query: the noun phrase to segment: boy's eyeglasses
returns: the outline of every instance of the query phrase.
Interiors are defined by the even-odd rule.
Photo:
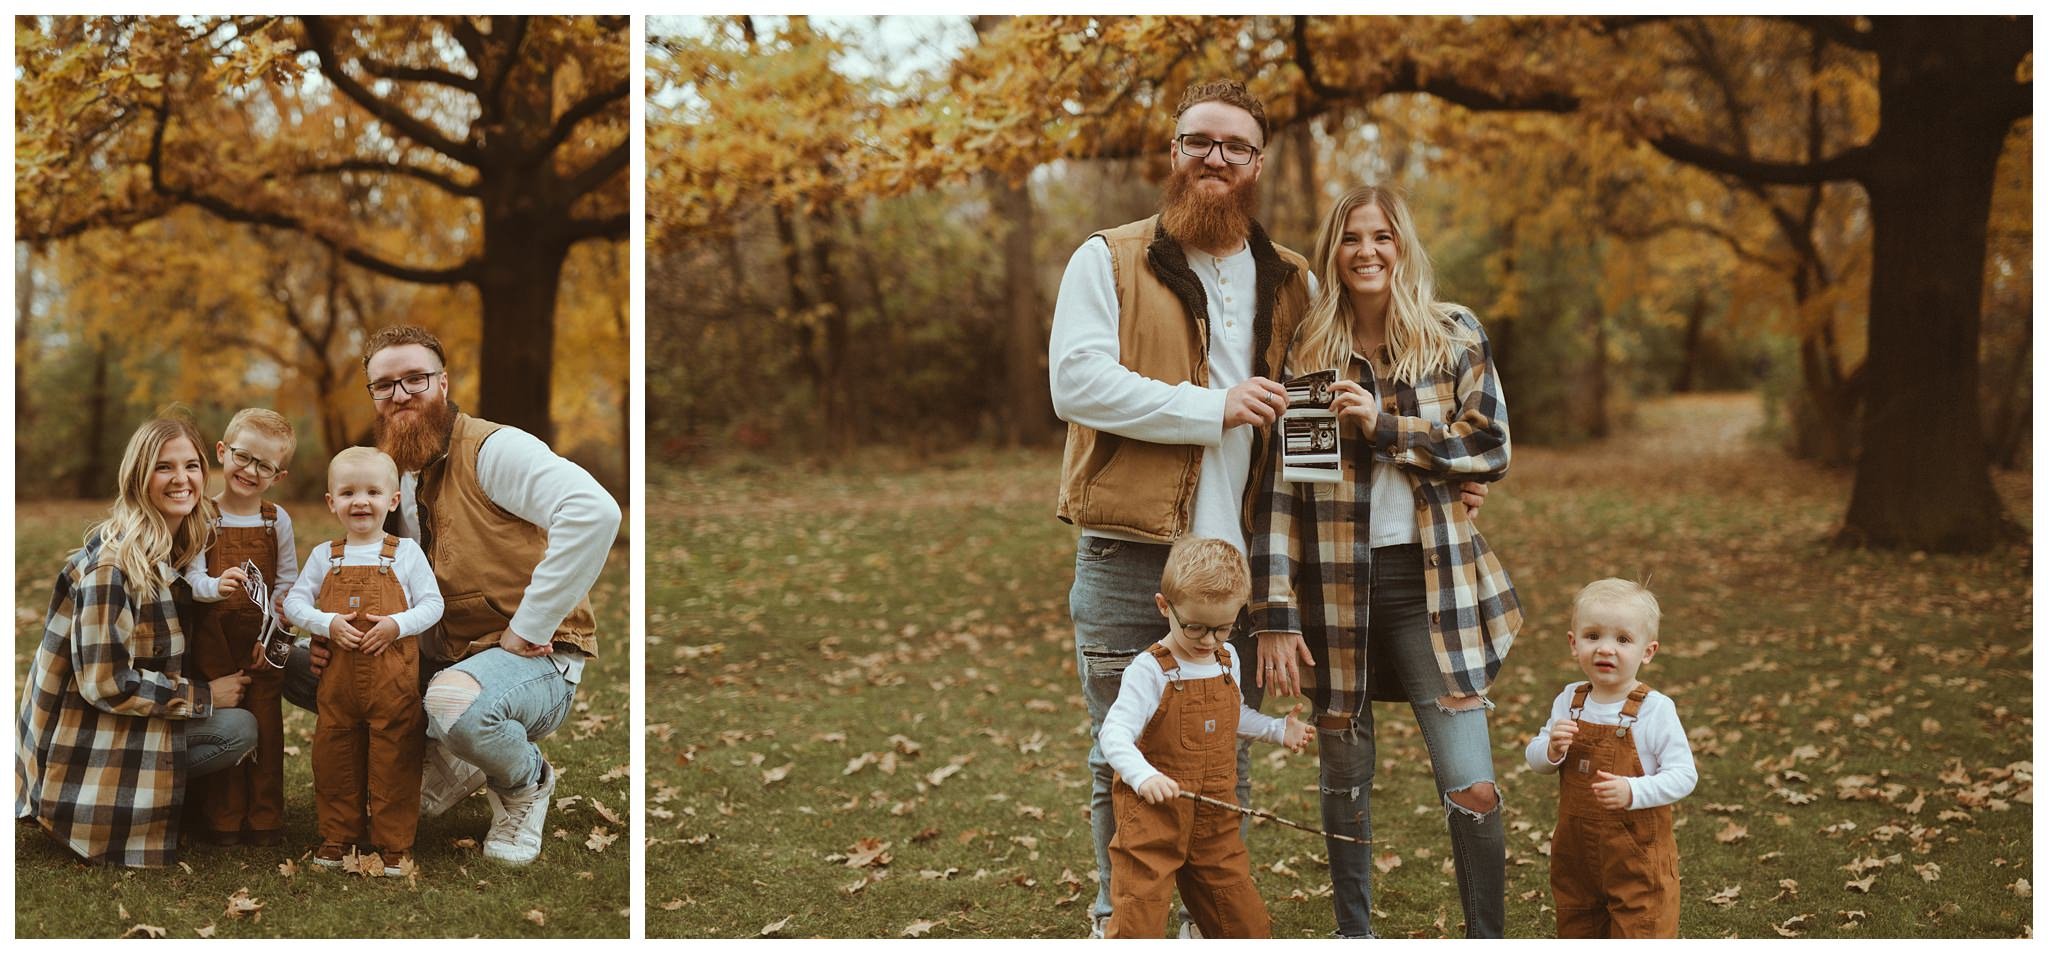
[[[435,376],[444,373],[445,369],[429,372],[424,372],[407,375],[400,379],[379,381],[369,384],[367,388],[373,399],[379,401],[388,400],[393,397],[396,388],[402,387],[407,394],[418,394],[425,391]]]
[[[1228,624],[1212,625],[1187,624],[1179,617],[1175,608],[1169,602],[1168,609],[1174,621],[1185,635],[1192,639],[1203,639],[1213,635],[1227,639],[1235,625],[1234,621]]]
[[[1215,148],[1221,147],[1226,162],[1235,165],[1249,164],[1259,153],[1259,149],[1247,143],[1237,141],[1217,140],[1198,134],[1183,134],[1176,137],[1179,150],[1190,158],[1206,159]]]
[[[231,458],[239,468],[252,469],[263,479],[272,479],[282,470],[279,466],[254,456],[237,447],[230,446],[229,450]]]

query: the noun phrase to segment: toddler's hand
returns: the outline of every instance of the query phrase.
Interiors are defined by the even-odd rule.
[[[353,651],[358,650],[364,635],[350,623],[352,618],[342,614],[335,614],[330,625],[328,634],[331,641],[342,648]]]
[[[1179,797],[1182,789],[1172,778],[1162,774],[1149,779],[1137,788],[1137,794],[1149,804],[1158,804]]]
[[[1548,748],[1548,760],[1554,764],[1561,762],[1576,734],[1578,726],[1575,720],[1565,719],[1551,727]]]
[[[399,638],[400,633],[398,624],[389,616],[366,614],[364,618],[374,624],[369,629],[363,632],[359,646],[361,651],[369,655],[379,655]]]
[[[1309,741],[1313,736],[1309,726],[1298,719],[1296,715],[1302,707],[1298,703],[1286,714],[1283,741],[1283,746],[1296,753],[1304,751]]]
[[[219,594],[224,599],[230,599],[242,595],[246,587],[247,579],[246,572],[238,566],[225,570],[219,577]]]
[[[1628,778],[1617,776],[1603,770],[1596,774],[1597,780],[1590,785],[1599,806],[1611,810],[1627,810],[1632,804],[1632,789]]]

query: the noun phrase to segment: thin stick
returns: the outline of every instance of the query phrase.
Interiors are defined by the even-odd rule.
[[[1331,833],[1283,818],[1266,811],[1244,807],[1184,790],[1180,792],[1181,797],[1255,817],[1263,818],[1279,824],[1328,838],[1360,845],[1370,845],[1370,840],[1350,836]]]

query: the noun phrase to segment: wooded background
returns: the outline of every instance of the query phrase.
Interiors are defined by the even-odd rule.
[[[1317,217],[1344,188],[1367,182],[1407,188],[1445,296],[1473,308],[1490,330],[1520,442],[1562,443],[1626,432],[1639,398],[1690,389],[1763,389],[1781,438],[1799,455],[1855,469],[1840,536],[1846,542],[1931,550],[1981,550],[2015,534],[1988,477],[1991,467],[2031,467],[2031,19],[2020,18],[982,17],[949,19],[654,18],[649,27],[649,460],[683,467],[728,454],[802,448],[826,457],[871,444],[924,452],[968,442],[1056,444],[1044,367],[1051,303],[1068,256],[1090,232],[1154,212],[1179,93],[1190,81],[1239,77],[1264,100],[1274,129],[1263,172],[1261,218],[1278,241],[1308,253]]]
[[[318,496],[328,453],[367,439],[373,413],[358,353],[374,329],[407,322],[433,329],[447,348],[454,397],[468,410],[548,439],[623,497],[628,478],[628,343],[629,25],[627,17],[493,17],[21,17],[16,19],[16,480],[22,496],[105,496],[132,426],[170,400],[192,406],[209,438],[242,405],[272,406],[298,423],[300,447],[283,497]]]

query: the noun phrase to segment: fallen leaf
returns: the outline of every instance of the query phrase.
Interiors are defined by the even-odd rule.
[[[1746,838],[1748,834],[1747,826],[1737,824],[1730,819],[1715,836],[1716,841],[1722,844],[1731,844]]]
[[[1395,853],[1385,853],[1374,858],[1374,866],[1383,874],[1388,873],[1402,865],[1403,861],[1401,856]]]
[[[596,851],[602,851],[618,839],[619,835],[610,833],[606,827],[598,826],[593,828],[585,844],[586,848]]]
[[[763,785],[767,786],[784,780],[795,766],[793,761],[777,768],[768,770],[763,773]]]
[[[849,848],[845,866],[852,868],[860,868],[875,865],[886,865],[893,859],[888,851],[891,843],[872,838],[862,838]]]
[[[842,771],[842,776],[849,776],[878,761],[878,756],[872,752],[864,752],[849,760]]]
[[[283,877],[288,879],[292,877],[300,870],[294,860],[290,859],[284,861],[279,863],[277,867],[279,874]]]
[[[615,826],[626,827],[627,823],[623,820],[607,806],[603,802],[594,798],[590,801],[592,808],[602,817]]]
[[[225,916],[232,921],[247,916],[253,919],[264,906],[261,901],[251,897],[247,888],[240,888],[227,899]]]
[[[1931,862],[1914,866],[1914,871],[1926,882],[1938,881],[1941,876],[1941,869],[1938,863]]]
[[[2031,897],[2032,893],[2031,885],[2027,879],[2023,878],[2004,886],[2016,896],[2023,899]]]
[[[544,911],[537,909],[531,909],[524,913],[524,919],[538,926],[545,926],[547,921]]]
[[[1741,891],[1740,885],[1731,885],[1707,899],[1707,903],[1723,907],[1734,904],[1739,898]]]
[[[195,930],[197,937],[206,938],[214,938],[216,931],[216,923],[209,922],[208,924]]]
[[[164,937],[166,933],[165,929],[159,926],[138,923],[131,926],[121,937],[124,938],[139,937],[156,939]]]
[[[1874,874],[1861,879],[1850,881],[1845,884],[1845,888],[1862,893],[1868,893],[1875,880],[1876,876]]]
[[[676,898],[661,904],[661,909],[665,911],[672,911],[680,909],[686,903],[680,898]]]
[[[771,923],[763,927],[757,936],[766,937],[777,935],[787,928],[793,919],[793,914],[780,920]]]
[[[938,922],[920,919],[912,922],[898,935],[902,937],[920,937],[928,933]]]
[[[1798,914],[1781,923],[1773,926],[1777,933],[1785,937],[1795,937],[1803,934],[1806,923],[1813,917],[1809,914]]]

